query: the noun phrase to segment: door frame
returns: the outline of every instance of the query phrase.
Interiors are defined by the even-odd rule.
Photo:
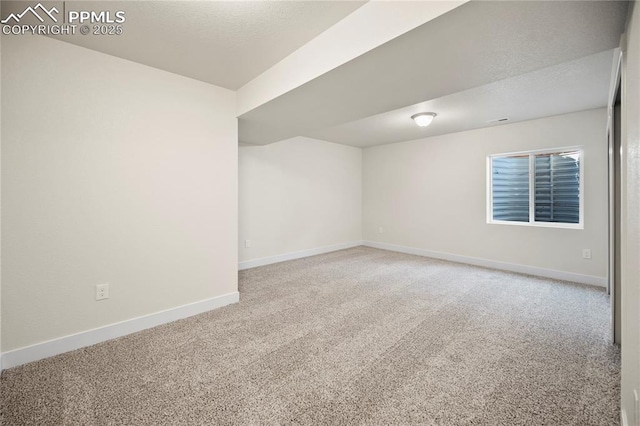
[[[616,132],[615,120],[620,118],[615,114],[616,101],[621,89],[621,79],[622,51],[618,47],[614,52],[608,104],[607,132],[606,134],[608,146],[608,202],[609,206],[608,221],[608,258],[607,291],[610,297],[611,313],[610,321],[611,325],[611,338],[614,343],[620,344],[620,306],[619,297],[620,290],[615,284],[620,281],[616,274],[616,261],[620,261],[616,257],[616,246],[619,242],[616,238],[616,212],[621,206],[617,205],[616,190],[616,173],[620,172],[616,154],[619,160],[620,153],[615,151],[616,139],[620,137]]]

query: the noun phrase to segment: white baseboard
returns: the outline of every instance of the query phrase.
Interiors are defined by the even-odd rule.
[[[238,264],[238,270],[243,270],[247,269],[281,262],[291,260],[327,253],[339,250],[351,248],[363,245],[363,241],[353,241],[351,242],[343,243],[311,249],[294,252],[246,261],[240,262]]]
[[[380,242],[368,241],[363,241],[363,245],[370,247],[410,254],[433,258],[451,261],[485,267],[543,277],[574,282],[603,287],[607,287],[607,281],[606,277],[600,277],[575,273],[542,268],[532,266],[516,264],[485,259],[432,251]]]
[[[178,320],[219,308],[239,301],[239,292],[235,292],[180,306],[163,311],[135,318],[74,334],[36,344],[2,353],[1,358],[0,370],[10,368],[49,357],[85,347]]]

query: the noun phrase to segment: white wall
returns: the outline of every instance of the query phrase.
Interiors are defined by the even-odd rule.
[[[48,38],[2,36],[2,256],[2,348],[3,352],[181,305],[237,291],[237,129],[234,92]],[[94,301],[95,284],[110,283],[110,299],[98,302]]]
[[[361,240],[361,193],[362,149],[350,147],[313,139],[300,137],[265,146],[249,146],[239,147],[239,258],[241,262]],[[251,247],[246,249],[243,242],[247,239],[251,241]]]
[[[603,282],[607,272],[607,175],[606,109],[594,110],[487,128],[365,149],[363,156],[363,232],[365,240],[379,242],[432,251],[590,276]],[[486,224],[486,157],[491,154],[575,145],[584,145],[583,165],[585,172],[585,230]],[[582,259],[582,248],[592,249],[592,260]]]
[[[2,264],[1,243],[2,239],[1,235],[2,223],[0,214],[0,373],[2,369],[2,302],[1,298],[2,292]],[[1,169],[2,171],[1,163],[2,165],[1,157],[0,153],[0,212],[2,211],[1,201],[2,199],[1,194],[2,180],[1,178],[2,174]],[[0,101],[0,152],[2,151],[1,147],[2,125],[2,106]],[[0,37],[0,74],[1,76],[2,50],[2,43]],[[0,83],[0,99],[2,99],[2,88]]]
[[[634,397],[634,389],[640,397],[640,225],[640,5],[635,1],[631,6],[626,35],[626,47],[624,51],[622,71],[623,80],[622,105],[622,224],[622,273],[621,277],[622,323],[621,349],[622,355],[622,400],[621,407],[628,426],[640,426],[640,414],[635,406]]]

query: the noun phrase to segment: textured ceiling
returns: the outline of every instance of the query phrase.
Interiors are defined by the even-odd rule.
[[[507,117],[508,123],[606,106],[609,95],[609,84],[613,62],[614,50],[604,52],[460,92],[330,128],[309,132],[304,136],[360,147],[372,146],[409,140],[502,124],[487,122],[492,120]],[[410,118],[414,113],[435,110],[438,115],[429,127],[423,128],[417,126]]]
[[[474,1],[463,5],[354,59],[238,117],[240,143],[266,144],[296,136],[306,136],[357,146],[370,146],[487,126],[486,120],[506,116],[515,121],[605,106],[613,48],[618,46],[628,7],[627,1]],[[68,1],[75,10],[125,10],[127,19],[121,36],[88,36],[57,37],[68,42],[231,89],[236,89],[267,69],[364,4],[351,1]],[[433,111],[439,114],[432,126],[421,130],[406,117],[423,110]],[[23,11],[25,2],[2,1],[2,16],[6,16],[12,7]],[[398,11],[409,3],[397,2]]]
[[[71,43],[234,90],[246,83],[291,53],[365,3],[361,1],[151,1],[77,2],[66,2],[77,10],[122,10],[126,12],[126,21],[123,25],[124,33],[118,36],[54,36],[59,39]]]
[[[358,146],[392,142],[421,136],[414,131],[396,128],[381,121],[392,116],[384,113],[439,99],[437,105],[464,104],[463,97],[446,98],[455,94],[609,50],[618,46],[629,3],[610,1],[538,1],[479,1],[465,4],[357,58],[290,92],[240,116],[240,142],[255,144],[265,144],[299,135],[324,138]],[[559,84],[554,70],[552,79],[532,77],[539,91],[546,94],[545,105],[564,105],[564,109],[540,110],[533,100],[528,114],[526,94],[533,95],[527,79],[515,80],[467,94],[478,112],[490,105],[498,113],[517,119],[531,119],[540,114],[551,115],[553,111],[567,112],[599,106],[593,96],[572,96],[579,88]],[[583,80],[608,89],[609,78],[597,70],[583,70]],[[446,133],[477,127],[478,123],[461,119],[448,124]],[[516,111],[497,107],[515,98],[526,104]],[[377,130],[370,144],[354,133],[372,134],[364,128],[372,124]],[[600,66],[602,62],[585,60],[583,67]],[[416,126],[409,121],[405,121],[407,127]],[[445,117],[438,117],[439,123],[444,123]],[[575,69],[568,65],[565,71]]]

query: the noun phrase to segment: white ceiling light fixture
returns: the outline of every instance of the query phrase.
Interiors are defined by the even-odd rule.
[[[433,120],[437,115],[436,113],[430,112],[423,112],[412,115],[411,117],[419,127],[426,127],[430,125]]]

